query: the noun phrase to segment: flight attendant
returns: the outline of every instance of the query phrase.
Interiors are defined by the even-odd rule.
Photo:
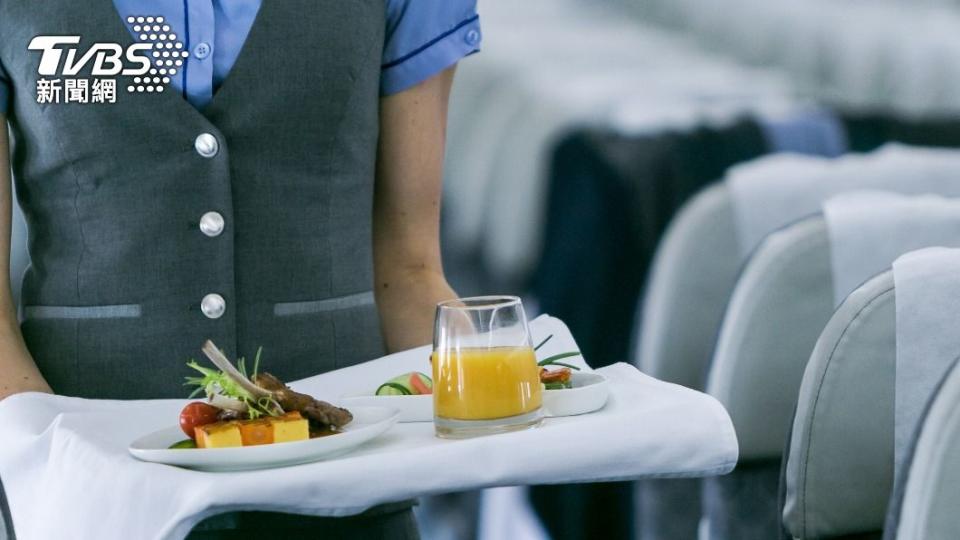
[[[481,34],[474,0],[44,0],[1,0],[0,5],[0,119],[10,122],[12,140],[0,129],[0,283],[9,283],[10,167],[29,230],[30,265],[24,276],[19,317],[8,286],[0,287],[0,398],[29,390],[92,398],[133,399],[184,397],[185,362],[210,338],[234,358],[263,348],[263,367],[289,381],[430,342],[435,302],[455,296],[442,273],[438,229],[446,110],[455,63],[478,49]],[[417,532],[407,503],[346,520],[312,518],[266,513],[235,513],[210,519],[191,534],[194,538],[297,537],[412,537]],[[63,67],[97,44],[152,44],[150,73],[135,79],[120,73],[110,85],[90,61],[74,74]],[[35,36],[80,36],[80,43],[60,43],[56,72],[40,74],[41,50],[28,48]]]

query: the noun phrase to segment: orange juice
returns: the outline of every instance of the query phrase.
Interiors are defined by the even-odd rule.
[[[531,347],[494,347],[490,348],[466,348],[435,351],[432,356],[435,414],[440,417],[461,420],[487,420],[516,416],[537,410],[541,405],[541,386],[534,351]]]

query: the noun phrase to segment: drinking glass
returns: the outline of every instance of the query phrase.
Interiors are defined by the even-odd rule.
[[[434,420],[437,435],[444,438],[463,438],[536,427],[542,420],[541,406],[542,394],[538,367],[522,303],[517,296],[484,296],[458,299],[439,303],[436,312],[432,364],[434,384]]]

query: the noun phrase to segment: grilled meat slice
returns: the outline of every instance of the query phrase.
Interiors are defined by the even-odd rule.
[[[276,377],[268,373],[259,373],[253,377],[254,384],[273,393],[274,398],[285,411],[299,411],[303,416],[316,423],[335,428],[340,428],[351,422],[353,418],[352,414],[347,410],[316,399],[308,395],[297,392],[291,389]]]
[[[346,409],[337,407],[325,402],[317,400],[312,400],[314,401],[301,410],[301,414],[305,417],[314,422],[333,428],[339,429],[351,422],[353,418],[352,414]]]
[[[265,372],[261,372],[253,376],[252,381],[259,387],[269,391],[276,391],[285,389],[289,389],[285,384],[276,377],[269,373]]]

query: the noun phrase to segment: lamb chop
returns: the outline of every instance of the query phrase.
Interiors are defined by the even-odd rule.
[[[340,428],[352,421],[353,417],[349,411],[315,399],[311,396],[294,391],[272,374],[264,372],[256,374],[253,378],[253,383],[259,387],[270,392],[285,411],[298,411],[311,421],[334,428]]]
[[[308,395],[294,391],[276,377],[268,373],[257,373],[251,381],[235,367],[212,342],[207,340],[201,350],[214,364],[256,398],[267,398],[286,412],[298,411],[311,422],[333,430],[341,428],[353,420],[352,414],[347,410],[316,399]]]

